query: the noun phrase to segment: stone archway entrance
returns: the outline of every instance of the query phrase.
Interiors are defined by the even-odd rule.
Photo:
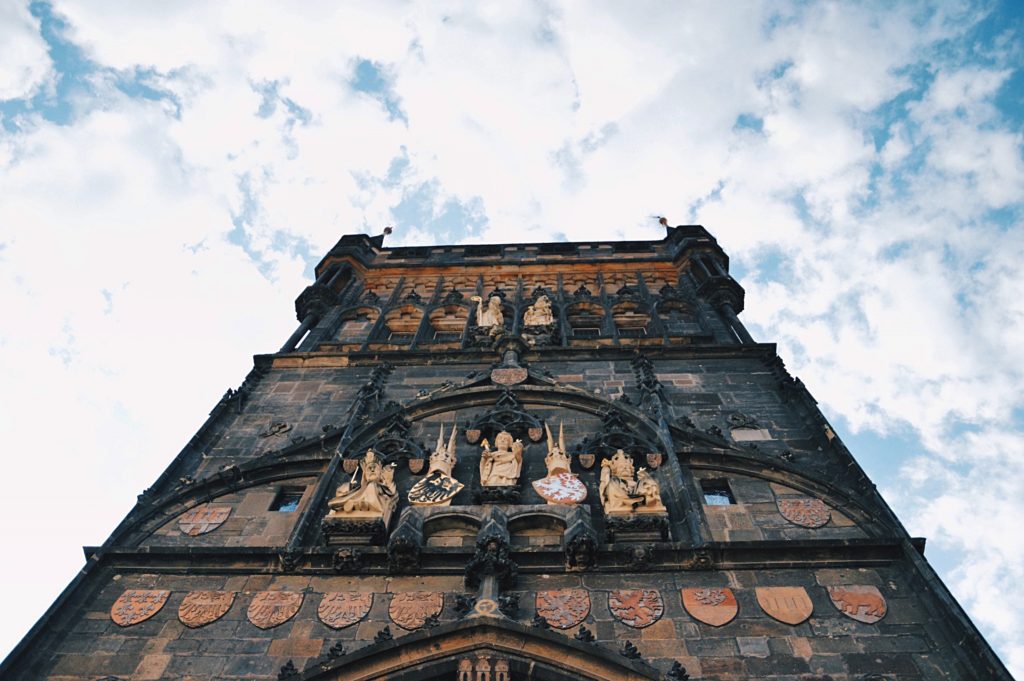
[[[658,670],[641,661],[624,658],[614,651],[592,644],[576,641],[561,633],[531,628],[513,621],[489,617],[478,617],[415,632],[394,640],[375,644],[309,669],[299,676],[296,681],[574,681],[582,679],[593,681],[648,681],[663,678]]]

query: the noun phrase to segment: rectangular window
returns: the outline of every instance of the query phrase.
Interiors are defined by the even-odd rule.
[[[577,327],[572,329],[572,335],[576,338],[596,338],[600,336],[600,329],[596,327]]]
[[[271,505],[269,510],[273,512],[292,512],[296,511],[302,498],[304,492],[304,488],[283,488],[278,493]]]
[[[705,505],[714,506],[725,506],[735,504],[735,500],[726,480],[720,479],[702,480],[701,485],[704,502]]]

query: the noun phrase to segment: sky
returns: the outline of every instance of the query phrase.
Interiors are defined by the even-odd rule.
[[[256,354],[276,351],[295,327],[293,300],[310,280],[313,264],[343,234],[395,229],[388,245],[662,238],[656,216],[707,226],[731,257],[731,270],[747,291],[744,321],[757,340],[775,342],[790,371],[801,378],[913,536],[928,537],[927,556],[1014,675],[1024,679],[1024,427],[1024,155],[1024,4],[1017,2],[380,2],[152,2],[0,0],[0,431],[7,484],[0,498],[0,531],[15,556],[0,563],[0,589],[7,615],[0,624],[0,657],[12,648],[83,565],[82,545],[98,545],[189,439],[227,388],[239,386]]]

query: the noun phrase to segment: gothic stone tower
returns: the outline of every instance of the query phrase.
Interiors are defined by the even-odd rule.
[[[242,386],[225,394],[194,437],[101,547],[88,548],[86,567],[0,668],[2,679],[69,681],[186,679],[417,680],[477,681],[694,679],[804,681],[1011,678],[922,556],[924,542],[911,539],[798,381],[787,373],[772,344],[754,342],[739,320],[744,290],[728,275],[728,258],[701,226],[679,226],[658,241],[385,248],[380,237],[344,236],[316,268],[317,279],[296,300],[300,326],[278,353],[259,356]]]

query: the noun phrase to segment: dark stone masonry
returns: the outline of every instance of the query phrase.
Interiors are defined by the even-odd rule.
[[[924,542],[910,537],[800,383],[788,373],[773,344],[754,342],[742,324],[743,290],[728,274],[728,258],[703,226],[678,226],[661,241],[526,244],[386,248],[381,237],[344,236],[316,267],[316,280],[295,302],[299,326],[278,353],[257,356],[241,387],[225,392],[197,433],[101,547],[88,547],[86,567],[0,667],[0,678],[51,681],[233,679],[505,681],[587,679],[675,679],[837,681],[1010,679],[1009,675],[923,557]]]

